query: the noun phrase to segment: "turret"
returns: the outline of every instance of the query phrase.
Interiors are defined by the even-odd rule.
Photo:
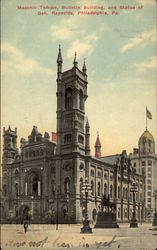
[[[59,44],[59,49],[57,61],[57,69],[58,77],[59,79],[62,72],[62,64],[63,62],[61,52],[61,47]]]
[[[74,61],[73,62],[74,67],[78,67],[77,55],[75,51]]]
[[[88,120],[88,118],[86,123],[85,130],[85,151],[86,155],[90,155],[90,128]]]
[[[99,133],[97,131],[97,137],[95,145],[95,157],[100,158],[101,156],[101,145],[99,137]]]

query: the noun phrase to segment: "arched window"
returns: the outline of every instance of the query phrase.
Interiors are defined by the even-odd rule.
[[[15,187],[15,196],[18,197],[18,184],[16,182]]]
[[[15,178],[18,178],[18,175],[19,173],[17,169],[15,171]]]
[[[107,196],[107,184],[105,182],[104,187],[104,196],[108,197]]]
[[[33,181],[33,194],[36,195],[38,191],[38,181],[36,176],[34,176]]]
[[[5,185],[4,183],[3,190],[3,194],[5,198],[7,194],[7,192],[6,183]]]
[[[128,198],[128,189],[126,187],[126,201]]]
[[[70,193],[70,181],[69,177],[66,177],[66,178],[64,182],[64,190],[65,194]]]
[[[118,186],[118,199],[122,198],[121,197],[120,192],[120,186]]]
[[[71,110],[72,108],[72,91],[69,87],[66,91],[65,96],[65,106],[66,110]]]
[[[91,182],[91,195],[94,195],[94,183],[92,179]]]
[[[113,196],[113,188],[111,183],[110,188],[110,198],[114,197]]]
[[[51,187],[51,193],[54,197],[55,193],[56,185],[55,184],[55,180],[52,180]]]
[[[82,111],[84,107],[83,93],[82,90],[80,90],[79,95],[79,99],[80,107],[79,107]]]
[[[125,188],[123,188],[123,199],[125,199]]]
[[[101,189],[100,182],[98,182],[98,196],[101,196]]]
[[[83,182],[83,178],[80,178],[80,195],[82,192]]]

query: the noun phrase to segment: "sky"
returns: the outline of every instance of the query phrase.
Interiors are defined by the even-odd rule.
[[[2,72],[1,79],[1,93],[2,97],[1,104],[1,126],[7,128],[10,123],[12,129],[17,128],[18,136],[18,146],[21,137],[26,138],[31,134],[33,125],[36,125],[41,133],[56,131],[56,62],[59,44],[61,44],[63,61],[63,71],[72,68],[74,55],[76,50],[79,68],[81,69],[85,57],[88,77],[88,96],[85,109],[90,125],[90,131],[91,153],[94,154],[94,146],[98,130],[102,148],[102,155],[108,155],[120,153],[125,148],[129,154],[138,145],[138,141],[146,126],[146,105],[152,114],[153,119],[148,121],[148,129],[156,140],[157,136],[156,126],[157,120],[157,100],[156,73],[157,68],[156,59],[156,11],[155,0],[57,0],[1,0],[1,47],[2,59],[1,68]],[[73,16],[63,15],[51,15],[51,10],[46,10],[49,15],[38,15],[42,10],[40,6],[57,6],[59,12],[62,6],[80,6],[82,11],[84,5],[91,8],[103,6],[109,15],[78,15],[76,9]],[[120,6],[135,6],[136,10],[119,10]],[[18,9],[18,6],[34,6],[35,10],[28,10]],[[118,15],[112,15],[111,7],[117,6]]]

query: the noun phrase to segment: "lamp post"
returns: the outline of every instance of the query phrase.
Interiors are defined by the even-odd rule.
[[[81,229],[81,233],[92,233],[92,228],[90,228],[88,217],[88,191],[92,189],[91,188],[88,182],[88,178],[86,176],[85,181],[85,182],[82,188],[83,191],[84,189],[85,193],[85,220],[83,220],[83,227]]]
[[[32,201],[32,221],[34,216],[33,215],[34,215],[34,211],[33,202],[34,196],[31,196]]]
[[[157,193],[157,189],[155,189],[153,193],[153,195],[155,202],[155,213],[154,214],[152,226],[157,226],[157,212],[156,205]]]
[[[138,225],[136,217],[136,207],[135,194],[137,191],[137,186],[135,182],[132,184],[131,190],[130,188],[130,192],[134,193],[133,194],[133,209],[132,218],[130,223],[130,227],[134,227],[132,228],[138,227]]]

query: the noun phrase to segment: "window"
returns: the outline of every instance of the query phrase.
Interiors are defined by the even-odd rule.
[[[151,180],[147,180],[147,183],[150,184],[151,184]]]
[[[148,167],[148,172],[152,173],[150,172],[152,172],[152,168],[150,167]]]
[[[133,166],[136,167],[136,163],[135,161]]]
[[[18,184],[16,182],[15,187],[15,196],[18,197]]]
[[[126,187],[126,201],[128,198],[128,189]]]
[[[105,182],[104,187],[104,196],[108,197],[107,196],[107,184]]]
[[[33,194],[37,194],[38,188],[38,181],[36,176],[34,176],[33,181]]]
[[[148,192],[147,195],[150,196],[151,196],[151,192]]]
[[[64,190],[65,194],[70,193],[70,181],[69,177],[66,177],[66,178],[64,182]]]
[[[151,202],[151,198],[148,198],[147,201],[150,202]]]
[[[40,150],[40,155],[42,156],[44,153],[43,149]]]
[[[19,173],[17,169],[15,171],[15,178],[18,178]]]
[[[51,174],[54,174],[55,176],[56,172],[56,167],[54,166],[52,167],[51,168]]]
[[[56,185],[55,184],[55,180],[52,180],[51,187],[51,193],[54,197],[55,193]]]
[[[148,161],[148,165],[151,166],[152,166],[152,161]]]
[[[33,151],[33,157],[35,157],[35,151]]]
[[[101,191],[100,182],[98,182],[98,196],[101,196]]]
[[[113,179],[113,175],[110,175],[110,181],[114,180]]]
[[[148,174],[148,178],[151,178],[152,176],[152,174]]]
[[[148,186],[148,190],[151,190],[151,186]]]
[[[65,106],[66,110],[71,110],[72,108],[72,91],[69,87],[66,91],[65,96]]]
[[[39,156],[39,150],[37,150],[36,155]]]
[[[94,170],[91,170],[91,176],[94,176]]]
[[[101,173],[102,172],[98,171],[98,178],[101,178]]]
[[[107,173],[104,173],[104,178],[106,181],[107,177]]]
[[[114,197],[113,196],[113,192],[112,183],[110,186],[110,198]]]
[[[82,162],[80,165],[80,171],[83,171],[84,169],[84,164]]]
[[[78,141],[79,143],[84,144],[84,137],[81,135],[78,136]]]
[[[119,196],[121,196],[120,193],[120,186],[118,186],[118,199],[122,198]]]
[[[145,166],[146,165],[144,160],[143,162],[142,160],[142,166]]]
[[[28,152],[26,152],[25,155],[26,159],[28,156]]]
[[[123,188],[123,199],[125,199],[125,188]]]
[[[64,144],[66,144],[71,143],[72,137],[72,135],[71,134],[68,134],[64,135]]]
[[[83,178],[80,178],[80,195],[82,192],[83,182]]]
[[[80,105],[80,109],[83,110],[84,106],[83,94],[82,90],[80,90],[79,97]]]
[[[32,156],[32,152],[30,150],[29,155],[30,158]]]
[[[94,195],[94,183],[92,179],[91,184],[91,195]]]

